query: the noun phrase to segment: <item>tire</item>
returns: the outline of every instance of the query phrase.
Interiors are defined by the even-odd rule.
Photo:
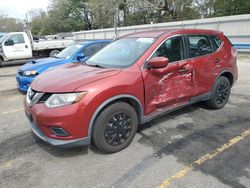
[[[224,107],[227,102],[229,98],[231,89],[231,85],[229,80],[227,77],[221,76],[216,81],[212,89],[212,91],[211,98],[207,101],[206,102],[207,106],[213,109],[220,109]]]
[[[54,57],[59,53],[61,52],[58,50],[52,50],[50,53],[50,57]]]
[[[3,63],[1,59],[0,60],[0,68],[3,67]]]
[[[128,146],[132,141],[137,131],[138,123],[138,118],[135,110],[128,104],[123,102],[119,102],[111,105],[106,108],[99,114],[95,122],[93,129],[93,142],[96,146],[100,150],[105,153],[114,153],[122,150]]]

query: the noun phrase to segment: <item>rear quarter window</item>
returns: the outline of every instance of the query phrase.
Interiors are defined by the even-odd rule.
[[[222,40],[217,36],[211,36],[212,39],[214,43],[215,48],[214,51],[216,51],[222,44]]]

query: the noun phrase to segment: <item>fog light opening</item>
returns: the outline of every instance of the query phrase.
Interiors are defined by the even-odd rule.
[[[56,127],[50,127],[50,129],[54,135],[64,137],[69,136],[69,132],[68,134],[65,130],[62,129],[64,128]]]

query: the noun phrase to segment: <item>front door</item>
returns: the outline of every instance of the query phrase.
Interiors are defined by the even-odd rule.
[[[4,54],[8,60],[23,59],[27,58],[31,58],[32,56],[32,51],[31,46],[29,42],[30,41],[25,41],[23,34],[19,33],[17,34],[13,34],[5,40],[3,48]],[[8,41],[12,41],[12,44],[8,43]]]
[[[189,60],[185,59],[184,50],[184,41],[182,36],[174,36],[174,37],[167,39],[164,43],[160,45],[151,58],[156,57],[161,57],[163,56],[168,58],[169,62],[168,66],[164,68],[160,71],[156,71],[147,68],[142,70],[145,88],[145,111],[146,115],[152,114],[163,111],[172,109],[182,105],[188,102],[191,96],[190,94],[192,87],[191,88],[192,78],[192,70]]]

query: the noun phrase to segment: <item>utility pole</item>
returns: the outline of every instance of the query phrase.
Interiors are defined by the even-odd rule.
[[[119,12],[119,7],[117,6],[119,6],[117,1],[115,0],[114,1],[114,6],[115,4],[114,9],[114,39],[117,39],[118,35],[117,30],[117,20]]]
[[[25,15],[25,25],[27,30],[29,30],[28,16],[27,12]]]

